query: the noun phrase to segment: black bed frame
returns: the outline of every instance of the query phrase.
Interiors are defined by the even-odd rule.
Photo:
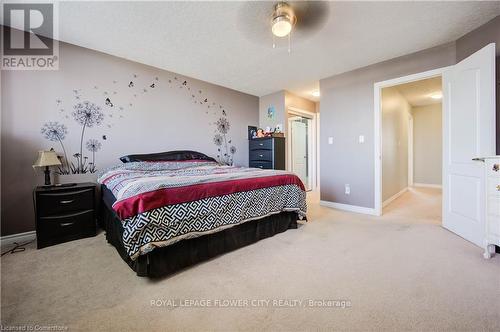
[[[122,235],[124,230],[121,222],[108,202],[104,199],[101,204],[99,222],[105,231],[107,241],[115,247],[121,257],[138,276],[156,278],[166,276],[192,265],[205,261],[222,254],[256,242],[260,240],[288,230],[297,228],[298,216],[296,212],[284,212],[259,219],[246,222],[218,232],[190,239],[186,239],[165,247],[159,247],[148,253],[140,256],[134,261],[130,259],[123,245]],[[103,191],[108,190],[103,187]]]

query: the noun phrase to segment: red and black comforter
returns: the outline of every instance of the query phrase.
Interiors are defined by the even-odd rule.
[[[123,222],[123,243],[131,259],[136,259],[140,254],[144,254],[160,246],[166,246],[181,240],[216,232],[250,220],[258,219],[284,211],[296,211],[301,219],[306,214],[306,196],[303,184],[297,176],[290,172],[227,166],[221,166],[213,162],[199,161],[186,161],[184,162],[132,162],[113,167],[101,173],[98,181],[109,189],[117,199],[112,207]]]

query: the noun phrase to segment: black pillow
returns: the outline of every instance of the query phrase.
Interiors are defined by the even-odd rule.
[[[149,161],[175,161],[198,160],[203,160],[216,162],[216,160],[200,152],[192,151],[180,150],[182,151],[172,151],[156,153],[148,154],[136,154],[123,156],[119,159],[124,163],[132,162]]]

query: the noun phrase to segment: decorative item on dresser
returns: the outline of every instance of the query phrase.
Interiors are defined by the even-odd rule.
[[[495,245],[500,247],[500,156],[490,157],[484,158],[486,169],[486,193],[487,201],[486,199],[487,210],[486,217],[485,238],[484,242],[485,246],[484,258],[489,259],[494,252],[495,254]]]
[[[258,138],[249,140],[249,167],[266,169],[285,170],[285,137],[265,137],[263,138]]]
[[[64,242],[94,236],[96,235],[96,185],[92,183],[79,183],[72,186],[60,186],[56,185],[51,187],[41,186],[34,189],[34,199],[36,222],[37,244],[38,249]]]

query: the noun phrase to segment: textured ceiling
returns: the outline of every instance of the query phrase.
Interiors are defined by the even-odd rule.
[[[442,99],[434,99],[430,96],[440,93],[442,94],[442,81],[441,77],[436,77],[434,78],[426,79],[404,84],[398,85],[397,84],[396,88],[405,98],[412,106],[424,106],[432,104],[441,103]]]
[[[60,18],[59,23],[61,40],[227,87],[258,96],[285,89],[312,99],[310,92],[318,88],[319,79],[452,41],[500,14],[500,2],[432,2],[333,2],[323,3],[320,11],[306,10],[302,22],[306,21],[310,26],[309,30],[304,28],[299,17],[297,28],[292,36],[292,53],[288,55],[285,40],[278,41],[277,49],[273,49],[268,17],[274,2],[61,2],[59,6]],[[310,16],[318,17],[317,25]]]

